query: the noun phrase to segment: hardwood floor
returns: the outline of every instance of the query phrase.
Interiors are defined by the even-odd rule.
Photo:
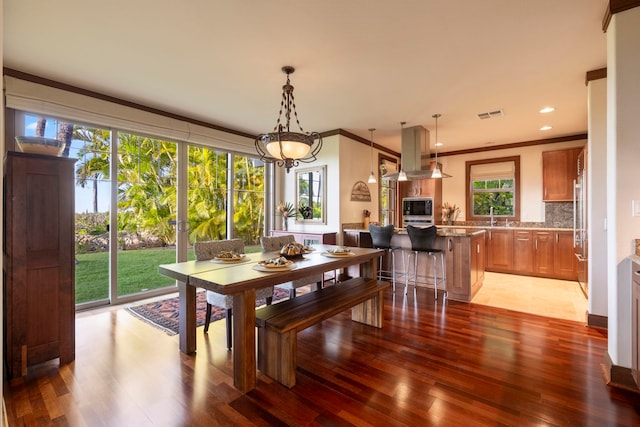
[[[258,372],[258,388],[244,395],[234,390],[231,375],[232,354],[225,349],[225,320],[213,323],[207,336],[198,328],[198,354],[192,357],[179,353],[177,336],[171,337],[137,319],[124,310],[105,311],[77,317],[76,361],[59,369],[55,362],[32,369],[27,377],[3,384],[10,426],[182,426],[253,425],[462,426],[478,425],[627,426],[640,425],[640,395],[606,386],[600,368],[607,345],[606,331],[589,328],[578,322],[542,317],[481,305],[435,300],[431,290],[421,288],[405,297],[400,289],[385,295],[385,327],[381,330],[352,322],[344,313],[299,333],[297,384],[291,391]]]

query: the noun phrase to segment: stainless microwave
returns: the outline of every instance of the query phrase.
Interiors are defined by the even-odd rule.
[[[411,197],[402,199],[402,212],[403,226],[410,225],[408,224],[419,226],[428,226],[433,224],[433,198],[429,197]]]

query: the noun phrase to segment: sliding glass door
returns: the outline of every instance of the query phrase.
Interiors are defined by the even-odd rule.
[[[76,159],[76,216],[76,304],[78,309],[131,301],[154,295],[175,291],[175,281],[157,273],[157,265],[193,258],[192,243],[199,240],[214,240],[238,237],[243,239],[248,250],[259,250],[259,241],[264,225],[264,166],[258,159],[216,148],[200,146],[76,123],[69,121],[8,109],[9,115],[15,117],[15,135],[38,136],[68,141],[64,155]]]
[[[177,165],[176,151],[178,143],[123,132],[119,132],[117,148],[117,268],[117,294],[119,298],[160,289],[174,285],[174,281],[157,273],[157,265],[176,261],[176,205],[177,185],[176,177]]]

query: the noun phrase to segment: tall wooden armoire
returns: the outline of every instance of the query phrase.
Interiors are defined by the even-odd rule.
[[[8,378],[13,378],[26,375],[28,367],[58,358],[61,365],[73,361],[75,357],[75,307],[74,182],[74,159],[16,152],[8,152],[5,157],[4,178],[4,262],[3,266],[4,300],[4,351]]]

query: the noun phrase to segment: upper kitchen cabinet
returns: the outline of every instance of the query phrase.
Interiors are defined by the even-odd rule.
[[[577,175],[577,160],[582,148],[577,148],[549,151],[542,152],[543,166],[543,201],[573,201],[573,182]]]

